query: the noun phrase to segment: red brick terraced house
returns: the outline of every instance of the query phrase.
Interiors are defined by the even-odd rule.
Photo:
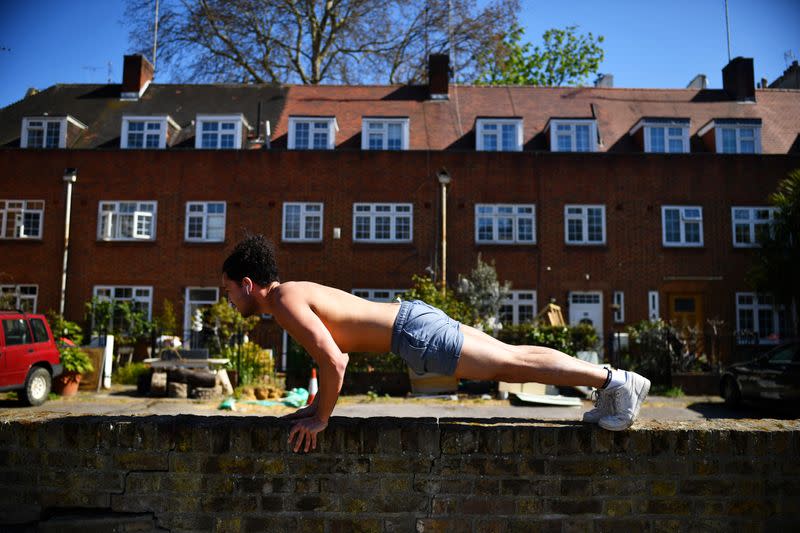
[[[122,85],[55,85],[0,110],[0,286],[21,307],[41,312],[60,308],[67,204],[65,169],[73,169],[69,250],[62,303],[66,317],[82,321],[85,303],[93,297],[135,301],[153,317],[167,298],[174,303],[188,337],[192,310],[220,298],[220,262],[246,230],[265,233],[276,245],[282,279],[309,279],[377,300],[391,300],[410,286],[412,274],[442,275],[442,176],[446,176],[446,279],[451,284],[474,267],[478,254],[495,264],[500,278],[512,282],[512,293],[501,313],[505,324],[530,320],[548,301],[561,305],[569,322],[592,321],[606,341],[632,323],[657,317],[697,326],[709,336],[709,319],[723,320],[723,357],[729,359],[744,331],[761,343],[773,343],[790,334],[790,315],[767,295],[754,293],[744,277],[754,258],[757,234],[769,225],[773,213],[766,199],[791,169],[800,168],[800,90],[754,88],[752,59],[736,58],[723,69],[723,89],[642,89],[589,87],[483,87],[449,84],[447,57],[432,56],[428,86],[284,86],[241,84],[181,85],[152,83],[152,66],[140,56],[126,56]],[[256,338],[279,354],[285,339],[277,325],[266,316]]]

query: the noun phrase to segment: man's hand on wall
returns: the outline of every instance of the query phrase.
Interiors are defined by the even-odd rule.
[[[313,416],[312,417],[304,418],[295,424],[290,431],[288,441],[291,447],[293,439],[295,439],[293,452],[298,452],[303,444],[305,438],[305,443],[304,452],[308,452],[311,449],[316,449],[317,439],[317,434],[325,429],[328,424]]]

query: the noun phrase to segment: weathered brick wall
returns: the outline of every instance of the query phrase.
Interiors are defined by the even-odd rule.
[[[787,531],[798,523],[800,425],[793,421],[774,425],[782,429],[766,431],[734,422],[706,422],[703,429],[685,429],[650,423],[628,432],[613,433],[578,423],[548,424],[509,420],[334,418],[312,454],[293,454],[286,448],[289,423],[268,417],[77,417],[45,422],[17,422],[0,424],[0,523],[13,530],[64,531],[154,530],[185,531],[317,531],[321,532],[394,531]]]

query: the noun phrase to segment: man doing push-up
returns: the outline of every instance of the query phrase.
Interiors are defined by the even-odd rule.
[[[589,386],[599,389],[595,408],[584,414],[583,420],[613,431],[625,430],[632,425],[650,388],[649,380],[633,372],[606,368],[583,361],[551,348],[536,346],[515,346],[504,343],[479,330],[453,320],[440,310],[420,301],[389,303],[372,302],[340,290],[311,282],[279,282],[273,246],[261,235],[252,235],[240,242],[222,265],[222,282],[229,299],[243,315],[270,314],[314,359],[319,369],[319,390],[313,403],[284,418],[298,420],[289,433],[290,445],[294,439],[294,451],[315,449],[317,434],[326,428],[341,390],[349,352],[392,352],[401,357],[416,373],[434,372],[466,379],[522,383],[533,382],[556,385]]]

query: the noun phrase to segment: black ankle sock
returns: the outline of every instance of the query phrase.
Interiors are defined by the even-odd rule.
[[[612,377],[612,373],[611,369],[607,368],[606,369],[608,374],[606,379],[604,383],[600,388],[601,389],[606,389],[609,384],[611,381]]]

